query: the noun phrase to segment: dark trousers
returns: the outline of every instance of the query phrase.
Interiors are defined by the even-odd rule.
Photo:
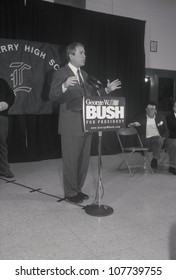
[[[165,147],[167,151],[168,149],[169,158],[169,162],[171,167],[176,168],[176,139],[174,139],[168,138],[167,140],[166,138]]]
[[[90,152],[92,135],[89,133],[87,133],[82,136],[66,136],[62,135],[61,138],[62,149],[63,167],[63,182],[65,194],[65,197],[71,197],[77,195],[81,190],[85,181],[89,165]]]
[[[8,132],[8,117],[6,116],[0,116],[0,171],[9,171],[8,156],[7,140]]]
[[[144,144],[145,147],[149,148],[149,150],[153,153],[153,157],[156,159],[159,159],[160,157],[160,155],[161,149],[164,143],[164,139],[160,136],[153,136],[155,137],[146,138]]]

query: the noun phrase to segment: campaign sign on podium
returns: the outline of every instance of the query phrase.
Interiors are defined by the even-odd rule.
[[[86,131],[92,132],[101,131],[111,131],[116,130],[125,126],[125,99],[126,98],[122,97],[97,96],[99,97],[88,97],[84,99],[83,109],[83,113],[84,129]]]
[[[93,203],[84,207],[86,213],[90,215],[99,217],[111,215],[114,211],[112,207],[105,205],[101,205],[101,200],[104,194],[104,190],[102,178],[102,131],[111,131],[116,130],[125,126],[125,99],[126,98],[122,97],[97,96],[99,97],[84,97],[83,110],[84,130],[88,132],[94,132],[98,131],[98,181],[94,201]]]

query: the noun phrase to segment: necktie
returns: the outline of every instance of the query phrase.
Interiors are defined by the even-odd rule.
[[[77,72],[80,86],[82,87],[84,91],[84,95],[86,95],[86,92],[85,85],[82,78],[80,74],[80,69],[78,69]]]

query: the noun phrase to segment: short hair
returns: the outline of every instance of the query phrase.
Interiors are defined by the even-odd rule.
[[[148,101],[146,105],[146,109],[148,105],[151,105],[156,107],[157,110],[157,103],[153,101]]]
[[[76,51],[76,47],[80,47],[78,46],[83,47],[85,46],[81,43],[77,42],[72,42],[74,43],[69,44],[66,49],[67,60],[68,59],[69,61],[69,56],[70,54],[74,55]]]

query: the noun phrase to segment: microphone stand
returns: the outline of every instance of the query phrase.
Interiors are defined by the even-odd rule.
[[[114,211],[112,207],[105,205],[101,204],[101,200],[104,194],[104,190],[102,176],[102,131],[99,131],[98,134],[98,181],[96,191],[95,198],[94,202],[90,205],[85,206],[84,209],[87,214],[93,216],[101,217],[106,216],[112,215]],[[100,97],[100,92],[99,92],[97,88],[97,92]]]

